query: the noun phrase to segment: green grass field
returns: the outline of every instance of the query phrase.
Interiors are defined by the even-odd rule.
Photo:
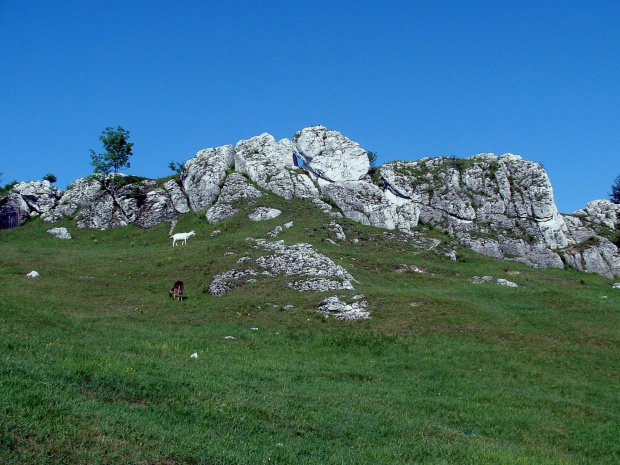
[[[171,248],[167,224],[143,231],[132,226],[105,231],[80,230],[67,220],[73,240],[58,240],[45,231],[52,226],[36,219],[19,228],[0,233],[0,464],[45,463],[70,464],[406,464],[620,464],[620,294],[603,277],[566,270],[541,270],[460,251],[461,259],[453,263],[436,250],[421,251],[384,237],[384,231],[341,220],[349,240],[337,246],[328,242],[327,216],[300,200],[287,201],[268,195],[259,202],[284,210],[279,218],[255,224],[241,214],[213,227],[199,214],[182,215],[174,232],[197,231],[185,246]],[[288,290],[285,277],[263,278],[218,298],[206,292],[213,275],[234,267],[239,256],[258,254],[244,238],[265,237],[268,230],[293,219],[296,225],[278,236],[287,243],[309,242],[348,270],[359,282],[354,290],[322,295]],[[371,320],[346,322],[324,317],[315,310],[324,296],[360,294],[368,299]],[[510,279],[521,287],[515,288],[469,282],[474,275]],[[174,302],[166,292],[178,278],[185,282],[185,302]],[[428,267],[432,275],[401,270],[401,264]],[[32,269],[41,273],[35,280],[24,277]],[[508,275],[506,267],[521,273]],[[215,228],[223,233],[211,238]]]

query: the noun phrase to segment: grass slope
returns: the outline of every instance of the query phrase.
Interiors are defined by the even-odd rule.
[[[51,226],[38,220],[0,234],[0,463],[277,464],[427,463],[432,464],[583,464],[619,462],[619,331],[620,291],[612,290],[603,277],[566,270],[537,270],[512,262],[500,262],[462,250],[459,262],[449,261],[436,251],[422,251],[385,237],[384,231],[341,220],[349,240],[338,246],[327,242],[329,218],[302,200],[285,201],[269,194],[258,203],[280,208],[284,214],[273,220],[253,224],[243,213],[216,226],[207,225],[201,214],[185,214],[174,231],[197,231],[185,246],[171,248],[167,224],[143,231],[132,226],[106,231],[80,230],[67,221],[73,240],[58,240],[45,231]],[[267,231],[290,220],[296,224],[278,237],[287,243],[308,242],[346,268],[359,282],[354,291],[338,295],[364,294],[370,303],[372,320],[348,322],[323,317],[314,310],[324,296],[288,290],[285,278],[262,278],[219,298],[207,293],[212,276],[235,266],[239,256],[258,256],[244,238],[266,236]],[[508,278],[521,286],[517,289],[469,282],[474,274]],[[180,304],[168,298],[167,289],[178,279],[184,280],[187,299]],[[433,275],[403,270],[401,264],[427,267]],[[24,277],[32,269],[42,274],[34,280]],[[507,276],[506,266],[521,274]]]

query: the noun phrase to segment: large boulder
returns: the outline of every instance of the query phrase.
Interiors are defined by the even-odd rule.
[[[296,134],[292,141],[295,153],[303,162],[306,169],[318,177],[330,182],[353,181],[358,181],[369,172],[370,164],[367,153],[359,144],[350,140],[337,131],[328,131],[323,125],[305,128]]]
[[[216,199],[220,191],[220,185],[225,178],[227,170],[232,164],[234,160],[235,152],[232,145],[221,146],[221,147],[205,149],[197,153],[195,157],[189,160],[185,163],[181,178],[184,190],[188,197],[190,208],[195,211],[201,211],[212,205]]]
[[[290,199],[294,197],[318,197],[319,193],[317,188],[309,177],[304,171],[297,168],[294,163],[294,154],[291,142],[285,138],[278,142],[270,135],[265,133],[247,140],[240,140],[235,147],[235,168],[237,172],[246,174],[261,187],[269,190],[286,199]]]

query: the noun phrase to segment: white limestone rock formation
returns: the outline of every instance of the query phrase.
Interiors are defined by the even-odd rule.
[[[175,179],[172,179],[164,183],[164,187],[168,193],[174,207],[175,211],[181,214],[186,213],[190,211],[189,203],[179,184]]]
[[[410,226],[418,221],[432,224],[458,238],[460,242],[478,252],[497,258],[512,258],[534,266],[547,267],[564,267],[560,256],[552,250],[568,246],[570,237],[568,229],[554,202],[551,184],[543,168],[536,163],[525,161],[518,155],[506,154],[497,158],[494,154],[482,154],[462,159],[441,158],[425,159],[413,162],[392,162],[381,167],[380,172],[385,190],[392,194],[389,199],[403,205],[409,203],[413,206],[408,217]]]
[[[157,187],[156,181],[147,179],[139,180],[124,185],[111,183],[109,176],[106,181],[102,176],[95,175],[87,178],[81,178],[75,181],[62,196],[57,206],[49,212],[48,217],[56,221],[68,216],[73,216],[78,227],[104,230],[110,228],[124,226],[134,223],[143,228],[149,228],[164,221],[172,222],[176,220],[176,214],[173,202],[169,193],[165,190]],[[125,178],[125,175],[116,175],[120,178]]]
[[[163,222],[171,222],[176,221],[176,213],[174,204],[167,191],[159,187],[149,191],[139,207],[140,207],[136,215],[136,225],[141,228],[147,229]]]
[[[295,153],[303,162],[306,169],[319,178],[329,182],[358,181],[368,173],[370,165],[366,151],[360,147],[358,143],[352,141],[337,131],[328,131],[323,125],[305,128],[294,136],[292,143]]]
[[[596,200],[589,203],[585,209],[579,210],[570,215],[564,215],[565,221],[569,228],[572,239],[571,245],[563,249],[563,257],[567,264],[581,271],[597,273],[610,278],[620,277],[620,251],[618,242],[620,223],[620,206],[606,200]]]
[[[28,213],[23,207],[23,203],[14,197],[12,202],[20,210],[20,220],[22,224],[29,217],[41,216],[42,219],[47,220],[51,210],[54,208],[58,200],[61,196],[61,191],[46,180],[42,181],[20,182],[12,186],[12,195],[21,197],[21,199],[28,207]]]
[[[200,211],[205,209],[212,205],[220,192],[220,185],[225,178],[228,168],[232,165],[235,155],[234,149],[232,145],[221,146],[221,147],[205,149],[197,153],[195,157],[187,161],[181,174],[181,179],[184,190],[187,195],[190,207],[194,211]]]
[[[379,187],[367,181],[345,181],[334,183],[326,183],[323,187],[323,194],[337,205],[342,211],[345,216],[363,224],[389,229],[397,229],[408,230],[418,224],[419,208],[410,202],[401,202],[396,199],[392,200]]]
[[[261,187],[269,190],[286,199],[290,199],[294,197],[310,197],[315,198],[319,196],[318,189],[308,175],[302,170],[295,166],[292,143],[287,139],[283,139],[277,143],[270,134],[265,133],[247,140],[240,140],[235,147],[235,171],[246,174]]]
[[[595,200],[587,204],[586,208],[573,212],[572,215],[582,218],[587,222],[595,226],[597,225],[606,227],[610,229],[615,229],[620,227],[620,204],[615,204],[608,200]]]
[[[328,257],[316,251],[310,244],[300,243],[288,246],[282,241],[269,242],[264,239],[258,239],[248,238],[248,242],[255,248],[261,248],[271,252],[269,255],[261,256],[254,261],[254,266],[243,270],[231,269],[214,277],[210,285],[209,292],[213,295],[220,295],[248,283],[250,279],[254,279],[258,276],[274,276],[283,275],[298,278],[288,283],[288,287],[302,291],[322,292],[329,290],[352,290],[355,279],[342,267]],[[251,264],[251,260],[244,259],[242,263]]]
[[[215,204],[206,211],[206,220],[211,224],[215,224],[238,213],[236,206],[240,201],[247,203],[253,203],[254,199],[261,197],[263,194],[246,179],[242,174],[236,173],[232,173],[226,179],[222,188],[219,196]]]

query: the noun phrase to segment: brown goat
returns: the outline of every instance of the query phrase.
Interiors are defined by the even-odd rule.
[[[169,295],[170,297],[174,297],[176,301],[182,301],[183,299],[184,284],[180,281],[176,281],[174,285],[169,291]]]

